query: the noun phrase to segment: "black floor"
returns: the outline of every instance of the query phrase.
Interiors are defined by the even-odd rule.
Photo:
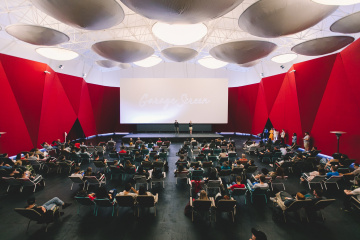
[[[165,189],[158,187],[153,188],[153,193],[159,193],[159,200],[156,218],[153,213],[153,208],[149,211],[145,210],[140,213],[140,218],[134,217],[131,209],[119,209],[119,216],[111,217],[111,209],[100,209],[97,218],[93,215],[91,210],[85,207],[81,208],[80,215],[77,215],[77,204],[72,200],[79,186],[70,191],[71,182],[66,175],[52,174],[46,175],[46,187],[34,194],[38,204],[43,203],[51,198],[57,196],[67,202],[73,202],[73,205],[65,210],[65,215],[58,221],[50,225],[46,234],[43,225],[31,223],[29,233],[25,233],[28,221],[12,210],[16,207],[24,207],[29,196],[33,195],[30,188],[21,193],[15,188],[7,194],[3,185],[1,189],[0,212],[0,239],[116,239],[231,239],[248,240],[251,236],[250,228],[254,227],[264,231],[270,239],[293,239],[297,240],[312,239],[359,239],[360,233],[359,222],[359,212],[354,211],[349,213],[341,211],[342,201],[341,191],[326,191],[326,198],[334,198],[338,200],[324,211],[326,222],[317,221],[309,223],[301,222],[295,214],[289,214],[287,223],[274,222],[272,218],[272,203],[265,204],[264,200],[260,199],[251,204],[249,200],[246,206],[242,198],[239,202],[234,224],[226,214],[217,217],[217,223],[211,223],[200,217],[196,218],[194,223],[184,215],[184,209],[189,200],[189,186],[184,182],[176,185],[173,172],[174,168],[174,163],[177,159],[175,152],[180,148],[180,143],[173,143],[170,148],[169,166],[170,168],[166,178]],[[299,184],[299,176],[290,176],[285,189],[291,193],[308,188],[304,185]],[[116,188],[121,191],[124,187],[116,180],[108,181],[107,189]],[[244,139],[235,136],[236,143],[239,147]],[[266,165],[259,165],[260,168]],[[86,168],[86,164],[81,167]]]

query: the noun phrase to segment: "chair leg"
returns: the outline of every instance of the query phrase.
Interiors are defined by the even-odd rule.
[[[232,216],[233,224],[234,222],[234,212],[233,211],[231,212]]]
[[[283,213],[284,221],[286,224],[286,218],[284,210]]]
[[[27,234],[31,220],[29,220],[26,232]]]
[[[10,188],[10,184],[9,184],[7,189],[7,193],[8,192]]]
[[[72,183],[71,188],[72,191],[73,187],[74,183]]]
[[[194,220],[194,213],[192,209],[192,223]]]
[[[156,216],[156,206],[154,206],[155,214],[155,218]]]

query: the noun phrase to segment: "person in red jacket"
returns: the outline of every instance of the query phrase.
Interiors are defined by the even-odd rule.
[[[241,183],[242,179],[241,176],[237,176],[236,179],[236,184],[235,182],[232,186],[228,187],[228,189],[233,190],[235,188],[245,188],[245,185]]]

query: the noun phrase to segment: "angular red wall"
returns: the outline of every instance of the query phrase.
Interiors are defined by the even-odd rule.
[[[276,129],[284,128],[289,137],[295,132],[298,136],[298,143],[302,144],[302,138],[305,132],[309,132],[312,137],[312,143],[326,154],[333,154],[336,150],[336,137],[329,131],[343,131],[347,132],[341,139],[341,152],[348,154],[350,158],[360,160],[360,153],[356,150],[360,140],[360,129],[357,125],[360,120],[360,95],[358,91],[360,87],[360,76],[357,72],[360,67],[360,40],[358,40],[339,53],[296,64],[286,73],[273,76],[262,79],[260,83],[241,87],[229,88],[228,124],[214,125],[213,131],[240,132],[257,134],[262,131],[269,118]],[[57,138],[64,139],[64,132],[69,132],[78,118],[82,129],[87,136],[96,134],[112,132],[130,132],[135,130],[136,125],[124,125],[119,123],[120,92],[119,88],[102,86],[86,83],[82,78],[56,73],[45,64],[0,54],[0,108],[3,114],[0,120],[0,130],[8,133],[0,137],[0,152],[7,152],[13,154],[36,146],[45,141],[50,142]],[[44,74],[45,69],[52,74]]]

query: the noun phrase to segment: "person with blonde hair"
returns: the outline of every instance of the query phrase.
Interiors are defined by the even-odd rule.
[[[209,200],[209,199],[205,190],[201,190],[200,192],[199,199],[202,200]]]
[[[193,128],[193,124],[191,120],[190,120],[189,124],[189,128],[190,136],[192,134]]]

